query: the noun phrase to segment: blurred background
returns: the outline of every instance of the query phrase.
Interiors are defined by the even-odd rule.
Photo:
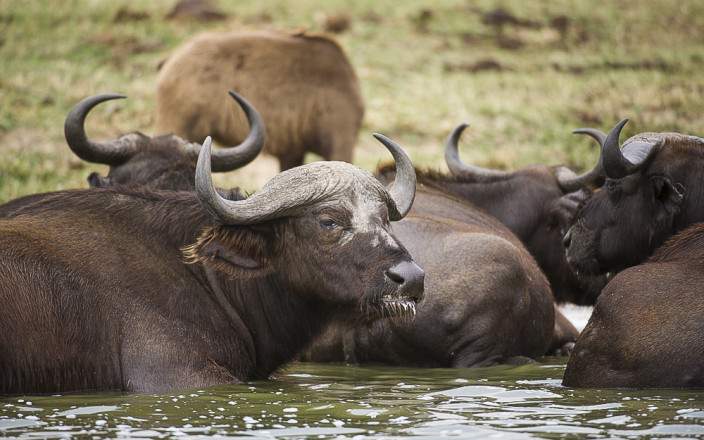
[[[369,170],[390,157],[370,135],[376,130],[392,137],[408,149],[416,165],[444,169],[442,143],[452,128],[462,121],[472,124],[463,139],[461,153],[465,161],[496,168],[511,169],[535,163],[565,164],[579,170],[591,166],[599,155],[587,139],[570,134],[575,127],[590,126],[608,130],[622,117],[632,118],[625,134],[647,131],[676,131],[701,135],[704,110],[704,3],[700,0],[659,0],[643,1],[568,0],[544,1],[388,0],[349,1],[277,0],[202,1],[151,0],[115,1],[82,0],[42,1],[0,0],[0,202],[34,192],[87,186],[85,179],[90,171],[106,172],[104,167],[81,162],[65,145],[62,125],[67,112],[79,100],[94,93],[123,92],[130,99],[107,102],[92,112],[86,125],[90,136],[101,139],[132,131],[153,132],[157,68],[180,43],[204,31],[276,29],[285,31],[304,30],[329,33],[341,43],[357,72],[367,107],[355,154],[355,162]],[[220,184],[256,189],[279,170],[275,159],[262,156],[246,168],[220,177]]]

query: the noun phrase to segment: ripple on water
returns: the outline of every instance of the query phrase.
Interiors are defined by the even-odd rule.
[[[70,436],[144,438],[198,437],[243,438],[428,438],[451,437],[460,439],[560,437],[570,435],[594,438],[630,438],[639,436],[692,438],[704,435],[704,393],[699,391],[665,390],[575,390],[560,386],[564,366],[552,358],[542,364],[471,369],[416,369],[307,364],[294,364],[273,380],[161,395],[81,394],[0,399],[0,435],[51,438]]]

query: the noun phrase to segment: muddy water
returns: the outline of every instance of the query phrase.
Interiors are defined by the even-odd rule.
[[[565,360],[547,358],[538,364],[461,370],[431,369],[372,368],[314,364],[294,364],[278,374],[275,380],[160,395],[89,394],[54,396],[25,396],[0,399],[0,436],[61,438],[73,435],[156,438],[177,437],[279,438],[382,438],[397,437],[510,438],[582,436],[593,438],[631,438],[638,436],[697,438],[704,435],[704,392],[673,390],[577,390],[561,387],[560,382]]]

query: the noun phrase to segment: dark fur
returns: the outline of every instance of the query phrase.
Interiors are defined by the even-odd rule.
[[[194,181],[196,157],[186,155],[182,147],[187,143],[177,136],[169,135],[159,136],[151,138],[140,133],[135,132],[123,136],[137,137],[138,141],[138,152],[124,163],[111,166],[106,177],[93,173],[87,178],[91,187],[112,187],[122,185],[140,186],[156,188],[167,188],[173,190],[192,190]]]
[[[643,262],[670,237],[692,224],[704,221],[704,188],[701,184],[704,179],[704,142],[676,134],[656,134],[665,142],[656,149],[640,171],[619,179],[608,179],[602,188],[589,199],[579,211],[570,230],[570,238],[567,253],[568,259],[580,272],[593,273],[616,272]]]
[[[369,246],[370,237],[360,233],[347,246],[333,246],[329,230],[321,232],[317,217],[311,213],[245,227],[217,226],[207,216],[193,192],[118,189],[69,190],[45,195],[42,199],[16,208],[10,218],[0,219],[0,303],[4,304],[0,325],[0,393],[46,393],[93,389],[155,392],[265,378],[294,355],[332,319],[361,316],[359,311],[377,306],[380,294],[391,292],[383,271],[395,264],[411,259],[405,249]],[[228,276],[217,270],[229,265]],[[252,269],[242,261],[257,262]],[[221,291],[227,305],[217,298]],[[216,245],[220,253],[206,248]]]
[[[563,383],[568,386],[581,387],[704,387],[704,294],[704,224],[699,223],[684,230],[662,245],[647,262],[622,271],[608,284],[598,301],[591,319],[576,344],[573,354],[568,363]]]
[[[517,238],[495,219],[480,210],[445,193],[420,185],[411,211],[406,218],[393,224],[394,233],[404,244],[426,272],[425,300],[416,308],[418,312],[414,321],[384,320],[351,328],[335,324],[302,355],[306,360],[366,363],[370,362],[427,367],[474,367],[504,362],[514,357],[537,357],[545,354],[551,344],[554,326],[553,298],[548,283],[536,263]]]
[[[486,183],[478,183],[459,176],[455,176],[431,169],[416,170],[419,186],[426,186],[451,194],[480,208],[497,219],[507,227],[520,239],[536,260],[550,282],[557,302],[571,302],[583,305],[593,305],[605,281],[604,277],[578,277],[567,263],[562,242],[562,238],[571,221],[580,201],[589,196],[586,191],[564,194],[557,184],[554,168],[543,166],[533,166],[516,171],[510,178],[496,182]],[[377,171],[384,181],[390,179],[395,171],[392,164],[380,167]]]

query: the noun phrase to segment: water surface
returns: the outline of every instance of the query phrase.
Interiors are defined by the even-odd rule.
[[[632,438],[645,435],[656,438],[698,438],[704,435],[704,392],[689,390],[578,390],[561,387],[560,382],[564,367],[564,359],[547,358],[538,364],[471,369],[416,369],[330,365],[297,363],[280,372],[273,380],[160,395],[129,395],[113,393],[52,396],[25,396],[0,399],[0,435],[30,438],[61,438],[73,435],[154,438],[182,437],[255,438],[388,438],[400,437],[431,438],[547,438],[574,437],[603,438]]]

